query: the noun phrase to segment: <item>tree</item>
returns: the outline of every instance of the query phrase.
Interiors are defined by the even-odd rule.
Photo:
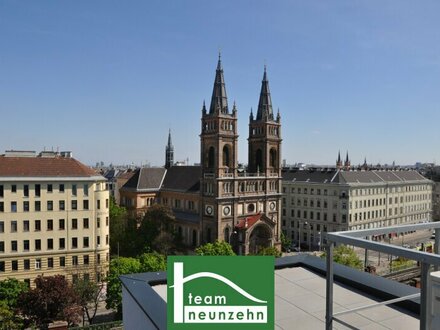
[[[23,320],[18,316],[16,314],[13,309],[11,309],[8,305],[6,301],[0,300],[0,329],[22,329],[23,327]]]
[[[78,297],[78,302],[85,312],[89,324],[92,324],[94,319],[95,318],[99,303],[104,296],[104,287],[102,283],[96,283],[87,279],[80,278],[73,284],[73,288]]]
[[[18,280],[14,278],[9,278],[0,282],[0,301],[5,302],[6,306],[12,309],[16,307],[18,297],[23,293],[29,290],[29,289],[26,283]]]
[[[286,236],[285,235],[284,233],[281,233],[281,242],[282,250],[284,251],[288,251],[292,243],[292,240]]]
[[[277,249],[274,247],[264,247],[266,248],[262,248],[258,251],[257,255],[262,256],[273,256],[277,258],[281,257],[281,252]]]
[[[107,279],[107,291],[106,308],[113,308],[117,310],[117,317],[122,317],[122,289],[119,277],[120,275],[143,272],[162,271],[166,270],[166,257],[157,253],[145,253],[137,258],[123,258],[113,259],[110,264],[109,275]]]
[[[349,247],[345,245],[340,245],[336,247],[335,246],[333,253],[333,261],[340,264],[361,270],[362,270],[363,266],[363,264],[361,260],[357,255],[354,250]],[[327,257],[325,253],[320,257],[324,258]]]
[[[213,243],[209,243],[202,245],[199,247],[195,249],[196,254],[202,256],[234,256],[236,255],[233,250],[230,244],[224,241],[218,241],[218,240]]]
[[[65,320],[71,325],[79,323],[81,319],[82,309],[78,302],[78,298],[69,282],[62,275],[56,275],[47,277],[40,276],[35,279],[36,288],[21,294],[18,299],[17,304],[22,315],[39,327],[44,327],[48,324],[56,320]]]

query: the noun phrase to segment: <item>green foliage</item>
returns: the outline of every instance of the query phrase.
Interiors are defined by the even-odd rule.
[[[166,257],[157,253],[145,253],[136,258],[125,258],[123,257],[111,260],[109,274],[107,281],[107,291],[106,308],[115,308],[119,317],[122,315],[122,289],[119,277],[121,275],[143,272],[162,271],[166,270]]]
[[[281,233],[281,243],[282,249],[283,251],[287,251],[290,247],[292,243],[292,240],[286,236],[285,235],[284,233]]]
[[[20,317],[15,314],[14,310],[9,307],[11,306],[8,306],[7,302],[3,300],[0,300],[0,329],[15,329],[22,329],[23,327],[23,321]]]
[[[103,289],[103,284],[97,283],[84,278],[80,278],[73,284],[73,288],[78,298],[78,302],[85,312],[86,316],[88,320],[89,324],[92,324],[97,312],[99,302],[103,298],[104,294]]]
[[[218,241],[218,240],[214,242],[216,243],[208,243],[201,246],[195,249],[196,254],[202,256],[234,256],[236,255],[233,250],[230,244],[224,241]]]
[[[277,249],[274,247],[265,247],[267,248],[262,248],[259,250],[257,255],[264,256],[273,256],[277,258],[281,257],[281,252]]]
[[[9,278],[0,282],[0,301],[5,302],[6,306],[12,309],[16,307],[18,297],[23,293],[29,291],[27,284],[14,278]]]
[[[416,263],[416,261],[412,260],[403,257],[399,257],[391,261],[390,269],[392,269],[392,271],[396,271],[401,270],[407,268],[413,267]]]
[[[340,245],[336,247],[335,246],[333,253],[333,261],[340,264],[361,270],[363,269],[363,264],[361,260],[358,256],[353,249],[345,245]],[[324,258],[327,257],[325,253],[320,257]]]

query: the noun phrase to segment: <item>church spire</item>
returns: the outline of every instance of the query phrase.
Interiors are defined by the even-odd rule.
[[[229,114],[228,107],[227,98],[225,85],[222,66],[221,59],[221,55],[219,52],[219,57],[217,66],[216,73],[213,90],[210,107],[209,114]]]
[[[271,97],[269,87],[269,82],[267,78],[266,64],[264,67],[264,72],[261,89],[259,102],[258,109],[256,117],[256,120],[273,120],[273,114]]]
[[[168,142],[166,146],[166,153],[165,168],[167,169],[174,165],[174,147],[172,143],[171,133],[171,129],[169,129]]]

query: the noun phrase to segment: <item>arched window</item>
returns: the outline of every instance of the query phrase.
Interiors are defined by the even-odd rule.
[[[256,152],[256,157],[255,162],[257,172],[258,171],[263,171],[263,154],[261,149],[258,149]]]
[[[231,167],[230,162],[230,149],[229,145],[225,145],[223,148],[223,166]]]
[[[270,151],[270,166],[275,168],[279,167],[277,165],[277,152],[273,147]]]
[[[211,243],[211,228],[207,228],[207,243]]]
[[[215,164],[215,148],[211,146],[209,149],[208,156],[208,160],[207,167],[211,169],[214,168]]]
[[[229,227],[226,227],[224,231],[224,240],[225,242],[230,243],[230,231]]]

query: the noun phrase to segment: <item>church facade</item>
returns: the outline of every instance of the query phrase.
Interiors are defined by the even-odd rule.
[[[238,148],[237,109],[235,105],[229,108],[221,59],[220,56],[217,65],[211,101],[208,109],[203,103],[201,118],[200,149],[200,166],[173,166],[173,148],[170,134],[166,148],[166,165],[163,174],[153,169],[140,169],[139,175],[133,177],[121,191],[122,198],[128,196],[124,191],[137,192],[154,191],[155,195],[154,202],[170,206],[175,212],[177,229],[187,244],[194,246],[217,240],[223,240],[229,242],[238,254],[257,253],[260,248],[273,246],[280,249],[281,221],[281,118],[279,114],[274,115],[266,67],[264,71],[257,112],[249,115],[248,148],[248,167],[238,167]],[[161,176],[154,180],[146,180],[149,174]],[[147,186],[152,182],[156,182],[154,186]]]

